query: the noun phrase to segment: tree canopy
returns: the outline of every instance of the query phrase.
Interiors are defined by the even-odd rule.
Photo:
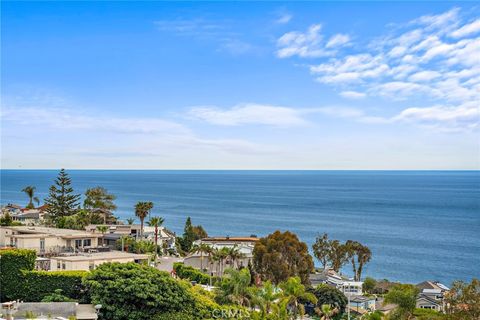
[[[72,215],[76,213],[79,207],[80,194],[75,194],[71,184],[71,179],[66,172],[65,169],[61,169],[53,184],[49,190],[49,196],[44,200],[47,207],[46,211],[49,218],[55,225],[60,218]]]
[[[312,258],[309,254],[307,245],[299,240],[295,234],[288,231],[283,233],[279,231],[275,232],[259,240],[256,244],[253,251],[253,261],[255,272],[264,280],[270,280],[276,284],[286,280],[290,277],[299,276],[302,283],[307,284],[309,281],[309,275],[313,270],[314,267]]]

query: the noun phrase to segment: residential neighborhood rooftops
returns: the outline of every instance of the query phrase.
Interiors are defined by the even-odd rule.
[[[443,291],[448,291],[450,290],[448,287],[441,283],[437,281],[425,281],[416,285],[420,290],[429,289],[435,289]]]
[[[126,259],[131,258],[137,260],[145,260],[149,258],[149,255],[145,254],[138,254],[119,251],[106,251],[108,252],[87,253],[77,254],[58,256],[53,259],[64,261],[84,261],[105,260]]]
[[[10,227],[3,227],[3,228],[12,230],[18,232],[15,236],[37,235],[41,234],[44,235],[55,236],[65,238],[92,237],[101,237],[101,234],[95,234],[90,232],[78,230],[66,229],[52,228],[48,227],[28,226],[12,226]]]
[[[228,237],[210,237],[201,239],[202,242],[254,242],[259,241],[259,238],[255,237],[230,237],[226,236]]]

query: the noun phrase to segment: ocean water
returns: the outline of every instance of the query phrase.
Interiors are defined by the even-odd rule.
[[[374,256],[363,274],[375,277],[414,283],[426,280],[439,280],[449,285],[454,279],[469,280],[474,277],[480,277],[480,171],[135,171],[69,170],[76,193],[83,193],[87,187],[103,186],[116,195],[118,208],[116,215],[123,219],[134,216],[134,204],[139,201],[153,201],[155,206],[152,214],[163,216],[167,227],[180,234],[187,216],[192,217],[193,223],[203,225],[210,235],[225,236],[255,235],[264,236],[276,230],[291,230],[310,246],[318,233],[327,232],[331,238],[357,240],[371,247]],[[27,204],[27,197],[19,190],[28,185],[35,185],[39,198],[44,199],[58,171],[44,170],[1,170],[1,204],[12,203]],[[347,267],[343,269],[347,274],[351,269]]]

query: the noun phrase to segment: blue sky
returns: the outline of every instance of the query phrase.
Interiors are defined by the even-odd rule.
[[[60,168],[205,169],[478,169],[480,162],[479,136],[480,66],[480,8],[472,2],[364,2],[313,2],[297,3],[257,2],[214,3],[116,2],[2,2],[1,77],[2,168]]]

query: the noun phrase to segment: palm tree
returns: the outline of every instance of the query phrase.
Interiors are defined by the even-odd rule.
[[[207,254],[209,258],[212,251],[212,247],[211,246],[204,243],[199,244],[201,245],[193,245],[191,251],[189,251],[193,254],[198,252],[199,254],[200,252],[200,257],[201,267],[200,269],[203,273],[204,271],[203,264],[203,260],[204,254]]]
[[[149,221],[146,223],[150,226],[156,227],[155,228],[155,245],[158,245],[158,228],[164,223],[164,219],[160,217],[151,217]]]
[[[235,268],[235,262],[236,262],[240,259],[244,258],[245,256],[245,254],[241,253],[237,247],[237,245],[235,245],[229,249],[229,251],[228,255],[232,262],[232,267]],[[237,267],[238,269],[238,264]]]
[[[135,215],[139,218],[141,223],[140,238],[143,239],[144,219],[148,216],[150,212],[153,208],[153,203],[151,202],[138,202],[135,206]]]
[[[332,308],[331,306],[327,304],[323,304],[321,307],[320,311],[319,309],[321,316],[322,314],[322,320],[329,320],[339,311],[335,308]]]
[[[250,295],[253,305],[258,306],[260,310],[261,314],[261,319],[263,319],[271,312],[274,305],[275,301],[281,297],[281,293],[277,289],[270,281],[266,281],[262,287],[250,287],[249,290]]]
[[[26,193],[29,198],[29,202],[27,206],[25,207],[28,209],[33,209],[34,207],[33,201],[35,201],[39,206],[39,198],[34,196],[36,188],[35,186],[28,186],[23,189],[22,188],[22,192]]]
[[[102,233],[102,247],[104,244],[104,237],[105,233],[109,230],[109,227],[104,225],[100,225],[96,227],[97,230]]]
[[[292,277],[287,280],[283,282],[279,285],[282,290],[282,295],[284,300],[288,301],[288,305],[292,308],[294,319],[296,319],[298,314],[303,318],[304,312],[304,306],[300,302],[300,300],[308,301],[315,304],[317,303],[317,299],[314,294],[307,292],[303,284],[302,286],[300,277]]]
[[[220,264],[220,276],[223,276],[224,270],[224,265],[226,260],[229,256],[230,251],[229,248],[225,247],[224,247],[219,250]]]
[[[236,270],[232,268],[227,268],[225,271],[225,278],[223,278],[220,288],[220,293],[221,299],[226,300],[224,301],[235,303],[241,306],[246,306],[250,304],[249,299],[249,286],[251,281],[251,277],[250,273],[248,269]]]
[[[133,224],[135,220],[134,218],[127,218],[126,220],[128,224],[129,225],[133,225]]]

